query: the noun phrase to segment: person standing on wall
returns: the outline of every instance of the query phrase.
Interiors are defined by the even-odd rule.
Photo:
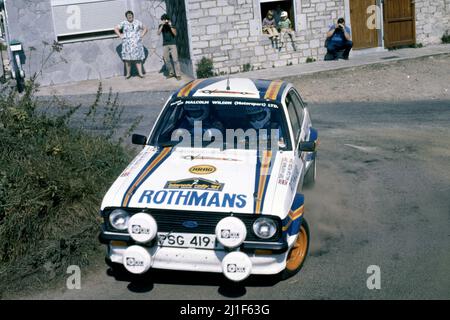
[[[176,43],[177,29],[172,23],[168,15],[164,13],[161,17],[161,23],[158,28],[157,34],[160,35],[162,34],[163,40],[163,56],[165,65],[169,73],[167,78],[176,77],[177,80],[181,80],[181,73],[180,64],[178,58],[177,48]],[[171,56],[175,67],[175,72],[170,59]]]
[[[142,39],[149,30],[142,23],[134,18],[134,13],[130,11],[125,12],[126,20],[122,22],[114,28],[115,33],[122,39],[122,49],[121,56],[126,68],[126,79],[131,78],[131,63],[135,61],[139,77],[142,78],[144,77],[143,73],[142,62],[145,58],[144,45],[143,47]]]

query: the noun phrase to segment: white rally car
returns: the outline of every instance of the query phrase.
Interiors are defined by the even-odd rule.
[[[124,268],[133,274],[143,274],[151,268],[222,273],[231,281],[242,281],[251,274],[268,275],[280,274],[284,278],[291,276],[301,268],[308,252],[309,242],[309,230],[304,216],[304,197],[300,192],[304,183],[314,183],[316,172],[316,145],[318,141],[317,131],[312,128],[308,109],[297,91],[291,84],[281,81],[255,80],[239,78],[213,78],[195,80],[187,84],[169,98],[148,137],[133,134],[133,143],[144,146],[142,150],[117,179],[104,197],[101,207],[101,214],[104,219],[99,240],[108,246],[107,262],[112,267]]]

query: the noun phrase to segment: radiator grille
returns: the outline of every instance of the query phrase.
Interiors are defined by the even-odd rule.
[[[282,234],[281,229],[281,222],[280,217],[263,215],[266,217],[270,217],[276,222],[278,227],[275,235],[271,238],[263,240],[257,237],[253,231],[253,222],[262,215],[246,214],[239,214],[192,211],[164,210],[158,209],[146,210],[129,208],[126,210],[132,214],[140,212],[146,212],[152,215],[158,224],[158,232],[164,232],[187,233],[215,234],[215,229],[218,222],[224,218],[232,215],[242,220],[247,229],[247,234],[246,241],[271,242],[279,240]],[[110,208],[104,212],[105,223],[110,230],[115,230],[109,225],[108,214],[116,208]],[[182,224],[187,221],[194,221],[199,225],[194,228],[188,228]]]

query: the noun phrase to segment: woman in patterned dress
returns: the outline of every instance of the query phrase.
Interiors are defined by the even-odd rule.
[[[121,55],[126,67],[126,79],[131,78],[131,62],[136,62],[136,66],[138,71],[138,76],[143,79],[144,76],[142,70],[142,62],[145,58],[144,47],[142,41],[142,39],[148,31],[147,27],[143,25],[140,21],[134,19],[134,13],[131,11],[127,11],[125,15],[127,20],[123,21],[115,27],[115,32],[122,40],[122,51]]]

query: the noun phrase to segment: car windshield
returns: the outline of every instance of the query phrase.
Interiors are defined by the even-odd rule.
[[[175,99],[169,102],[157,124],[150,140],[150,144],[156,146],[174,146],[231,149],[262,149],[267,148],[285,150],[292,150],[285,118],[282,106],[275,103],[253,99],[195,98],[193,99]]]

